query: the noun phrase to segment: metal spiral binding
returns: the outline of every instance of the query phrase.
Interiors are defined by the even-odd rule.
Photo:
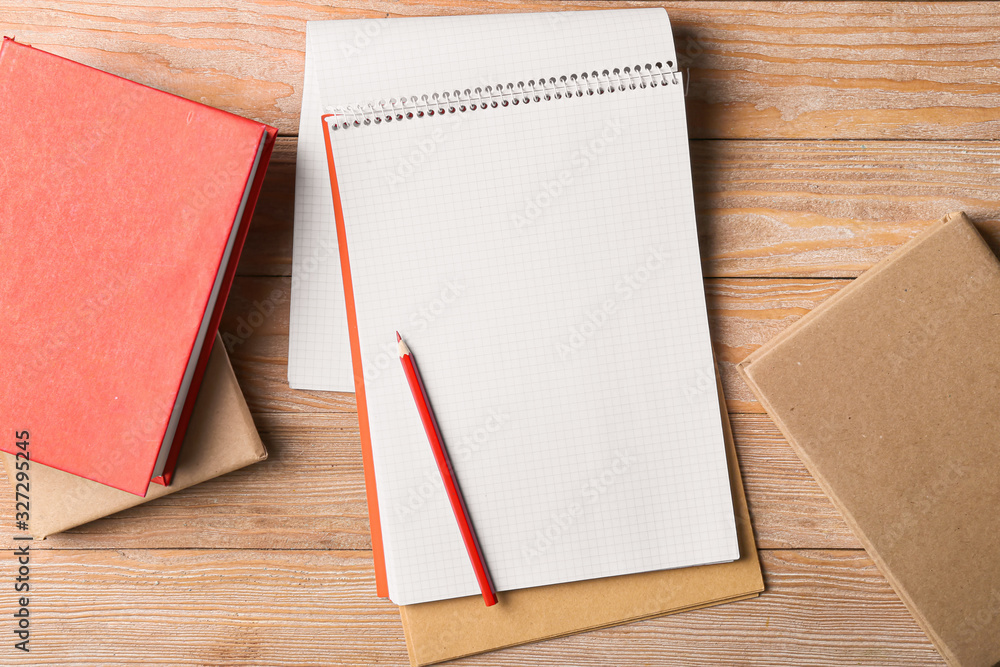
[[[337,119],[329,125],[333,130],[419,118],[541,102],[655,87],[680,84],[679,73],[671,69],[673,63],[669,60],[665,66],[661,63],[565,76],[486,86],[429,95],[394,98],[365,104],[330,108],[330,113]]]

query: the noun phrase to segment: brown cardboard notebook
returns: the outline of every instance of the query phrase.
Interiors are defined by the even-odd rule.
[[[147,495],[142,497],[35,463],[30,464],[31,510],[29,530],[34,537],[42,538],[169,494],[265,459],[267,455],[234,374],[221,339],[217,337],[212,351],[171,485],[166,487],[151,483]],[[3,461],[10,481],[14,478],[14,456],[3,452]]]
[[[798,454],[842,513],[886,577],[950,664],[972,667],[993,667],[1000,659],[1000,263],[964,213],[947,216],[747,358],[740,367],[744,377]]]
[[[765,589],[724,399],[720,389],[719,393],[741,556],[737,561],[714,565],[644,573],[502,592],[496,606],[487,608],[479,596],[408,605],[400,608],[411,665],[427,665],[468,655],[634,621],[758,596]]]

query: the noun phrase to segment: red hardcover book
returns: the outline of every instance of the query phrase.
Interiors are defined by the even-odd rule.
[[[168,485],[204,371],[274,142],[274,128],[129,81],[4,38],[0,52],[0,328],[0,449],[12,453],[26,450],[33,461],[143,496],[151,480]]]

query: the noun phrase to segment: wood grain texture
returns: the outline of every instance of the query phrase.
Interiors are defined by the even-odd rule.
[[[904,6],[888,2],[852,3],[710,2],[684,3],[522,2],[495,0],[487,4],[468,0],[341,1],[332,5],[321,0],[301,0],[286,3],[234,0],[222,4],[199,0],[184,0],[166,7],[149,6],[141,1],[52,3],[46,0],[22,0],[0,7],[0,30],[28,43],[155,87],[275,125],[284,135],[297,133],[303,75],[305,21],[312,20],[661,5],[670,10],[679,64],[690,73],[689,114],[692,138],[768,138],[993,139],[1000,128],[1000,86],[995,71],[1000,59],[1000,15],[990,3],[926,3]]]
[[[328,665],[407,664],[396,608],[375,598],[354,396],[290,390],[286,377],[296,140],[303,74],[306,20],[661,5],[669,8],[680,66],[690,75],[688,108],[696,199],[711,324],[768,590],[758,599],[460,660],[461,665],[942,665],[939,657],[735,371],[736,363],[949,210],[965,209],[1000,251],[1000,81],[1000,13],[992,3],[575,2],[439,0],[240,0],[114,1],[0,0],[0,33],[146,84],[275,125],[283,135],[277,144],[222,326],[238,377],[272,457],[259,464],[32,545],[32,654],[22,655],[0,645],[1,664]],[[11,544],[12,496],[0,472],[0,542]],[[1,586],[0,611],[13,609],[12,590]]]
[[[357,420],[353,413],[332,411],[327,413],[258,413],[254,417],[269,452],[268,460],[35,543],[34,549],[220,548],[343,550],[371,548]],[[758,547],[764,549],[855,549],[861,547],[841,517],[766,415],[733,415],[732,424]],[[0,470],[0,542],[10,543],[13,532],[13,494]]]
[[[835,141],[691,141],[691,149],[703,264],[706,276],[855,277],[947,213],[963,209],[999,248],[1000,232],[1000,147],[991,142]]]
[[[161,550],[68,550],[37,551],[33,556],[32,653],[16,656],[5,650],[4,665],[266,665],[276,667],[302,665],[407,665],[407,657],[397,610],[392,604],[375,598],[369,551]],[[455,665],[623,666],[657,664],[699,665],[756,664],[799,666],[849,664],[912,667],[944,664],[863,551],[767,551],[762,556],[769,593],[760,598],[550,641],[458,661]],[[0,602],[9,610],[14,595],[4,590]]]
[[[1000,251],[1000,146],[992,142],[833,141],[691,141],[696,203],[705,276],[715,277],[756,276],[781,277],[854,277],[914,236],[930,222],[953,210],[965,210]],[[279,138],[239,268],[242,275],[291,276],[296,138]]]

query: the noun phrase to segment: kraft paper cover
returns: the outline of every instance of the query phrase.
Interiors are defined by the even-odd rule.
[[[841,512],[886,578],[950,664],[971,667],[992,667],[1000,661],[1000,444],[1000,263],[964,213],[954,213],[940,221],[780,334],[741,364],[743,376],[805,464]]]

